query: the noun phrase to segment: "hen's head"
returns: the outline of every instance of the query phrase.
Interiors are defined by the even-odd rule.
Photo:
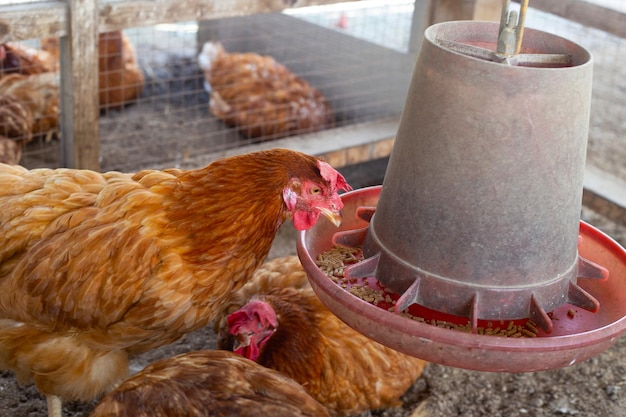
[[[268,303],[258,300],[252,300],[242,308],[230,314],[227,318],[230,333],[236,337],[234,352],[254,361],[258,359],[261,349],[274,333],[278,325],[277,317],[275,311]]]
[[[307,230],[315,224],[321,214],[328,218],[334,225],[339,226],[341,222],[341,211],[343,203],[338,193],[340,191],[348,191],[352,189],[341,174],[324,161],[317,160],[318,178],[292,178],[283,190],[283,198],[288,210],[292,215],[293,224],[297,230]]]

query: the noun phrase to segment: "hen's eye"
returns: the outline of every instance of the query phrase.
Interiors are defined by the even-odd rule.
[[[321,189],[317,187],[313,187],[312,189],[311,187],[310,193],[316,195],[314,194],[319,194],[321,191]]]

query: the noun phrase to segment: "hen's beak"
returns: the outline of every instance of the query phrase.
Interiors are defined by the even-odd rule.
[[[319,207],[321,214],[322,214],[328,219],[338,228],[341,224],[342,220],[342,216],[340,211],[339,210],[335,210],[323,207],[321,207],[320,209]]]

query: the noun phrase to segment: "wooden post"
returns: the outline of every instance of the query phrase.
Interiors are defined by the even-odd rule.
[[[100,166],[98,76],[98,13],[97,0],[69,0],[69,27],[68,36],[60,37],[61,78],[62,122],[63,165],[74,168],[99,170]]]

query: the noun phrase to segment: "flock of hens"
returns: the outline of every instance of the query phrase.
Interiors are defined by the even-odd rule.
[[[198,63],[205,76],[205,86],[210,95],[209,109],[212,114],[246,138],[274,139],[296,134],[308,133],[333,127],[335,122],[333,111],[327,99],[314,87],[269,56],[264,56],[254,53],[227,53],[219,42],[207,42],[198,56]],[[59,38],[40,39],[40,49],[12,43],[0,44],[0,163],[18,164],[26,144],[37,136],[49,141],[60,136],[59,116],[60,112]],[[118,109],[135,102],[140,97],[145,81],[134,47],[126,35],[120,31],[100,33],[98,41],[99,102],[101,109]]]
[[[345,416],[394,405],[420,375],[426,363],[384,347],[349,328],[319,302],[296,256],[265,261],[280,226],[289,219],[298,230],[307,230],[319,221],[341,222],[341,192],[351,189],[341,174],[319,158],[284,149],[273,149],[220,159],[201,169],[145,170],[135,173],[43,168],[27,170],[18,164],[22,145],[36,134],[52,139],[57,134],[59,105],[58,46],[53,40],[41,40],[42,49],[36,51],[9,44],[0,45],[0,135],[5,151],[0,169],[0,367],[12,372],[21,384],[33,383],[47,399],[49,417],[61,417],[63,401],[99,401],[90,417],[275,416]],[[332,111],[322,94],[271,58],[252,54],[227,54],[219,44],[207,44],[198,58],[211,93],[210,110],[227,124],[239,128],[243,136],[281,136],[333,125]],[[139,96],[143,79],[131,44],[120,31],[99,35],[101,106],[121,106]],[[157,361],[131,376],[128,357],[168,344],[212,322],[218,338],[219,350],[195,351]],[[12,160],[6,151],[15,144]]]
[[[0,134],[0,162],[12,164],[19,163],[24,147],[28,143],[35,137],[42,137],[47,141],[58,138],[60,131],[59,117],[60,107],[59,43],[58,38],[46,38],[40,40],[41,50],[19,44],[6,43],[0,45]],[[140,95],[144,81],[144,76],[138,64],[134,48],[129,39],[120,31],[99,34],[98,44],[99,90],[99,103],[102,108],[118,108],[134,100]]]

